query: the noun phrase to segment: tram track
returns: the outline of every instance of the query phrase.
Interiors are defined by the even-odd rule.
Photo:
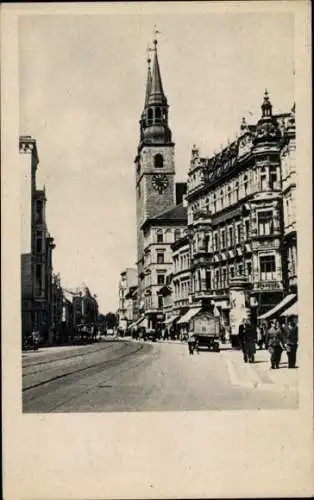
[[[67,371],[44,380],[42,380],[26,387],[22,388],[22,393],[27,393],[37,388],[43,387],[58,381],[58,380],[80,374],[88,371],[92,372],[88,375],[93,375],[93,372],[97,372],[100,366],[113,367],[120,363],[122,359],[126,358],[135,354],[142,350],[145,346],[142,344],[132,344],[132,350],[121,355],[113,358],[100,361],[96,363],[90,364],[86,366],[75,369],[76,370]],[[120,351],[130,344],[125,342],[123,347],[119,348],[116,352]],[[36,394],[34,398],[30,397],[26,398],[29,400],[36,399]]]
[[[70,355],[64,357],[60,357],[48,360],[38,361],[37,362],[28,364],[23,366],[23,370],[22,377],[24,377],[36,374],[38,372],[37,370],[31,371],[26,371],[30,368],[42,366],[50,366],[54,363],[59,363],[65,361],[74,359],[80,357],[95,355],[102,351],[107,350],[114,347],[118,341],[109,343],[107,347],[101,347],[97,349],[82,352]],[[122,343],[126,346],[126,341]]]

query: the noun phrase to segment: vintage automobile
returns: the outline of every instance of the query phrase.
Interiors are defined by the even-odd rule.
[[[190,332],[193,332],[197,343],[198,348],[205,347],[216,352],[220,352],[219,337],[219,320],[213,315],[215,314],[205,311],[201,311],[193,317],[190,321],[189,328]]]
[[[152,340],[154,343],[157,340],[158,336],[157,331],[155,329],[151,328],[147,328],[143,334],[143,338],[145,341],[148,340]]]

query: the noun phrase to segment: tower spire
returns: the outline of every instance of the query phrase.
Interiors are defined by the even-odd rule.
[[[147,63],[148,67],[147,78],[146,90],[145,99],[145,108],[148,104],[148,100],[151,92],[152,81],[151,66],[151,62],[150,53],[153,49],[148,45],[147,50]]]
[[[159,64],[157,47],[158,43],[156,36],[153,41],[154,49],[153,48],[154,55],[152,75],[152,80],[151,91],[149,99],[149,104],[166,104],[167,100],[164,94]],[[155,29],[155,35],[160,32]]]

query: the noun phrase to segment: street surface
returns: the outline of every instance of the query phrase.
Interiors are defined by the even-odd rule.
[[[242,359],[242,353],[223,346],[219,353],[201,350],[199,354],[189,355],[187,345],[178,341],[147,342],[113,338],[104,340],[92,345],[42,348],[37,352],[23,352],[23,412],[80,412],[208,410],[289,409],[298,408],[298,369],[288,370],[285,353],[283,353],[281,368],[277,370],[269,370],[269,355],[267,351],[257,351],[255,364],[245,364]]]

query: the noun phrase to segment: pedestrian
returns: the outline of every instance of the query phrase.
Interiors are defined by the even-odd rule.
[[[34,329],[31,336],[33,349],[35,351],[37,351],[39,347],[39,331],[36,329]]]
[[[240,347],[242,351],[243,355],[244,362],[247,363],[248,359],[247,350],[246,340],[245,327],[246,320],[244,319],[242,319],[238,329],[238,335]]]
[[[192,355],[194,354],[194,350],[196,346],[196,338],[194,333],[193,332],[189,332],[188,335],[188,341],[187,339],[188,346],[188,350],[190,355]]]
[[[284,343],[284,339],[282,331],[278,320],[273,320],[273,321],[268,331],[268,344],[270,355],[271,369],[279,368],[282,352],[285,348]]]
[[[243,354],[244,362],[254,363],[255,359],[256,346],[256,332],[254,327],[249,320],[243,320],[243,329],[241,329],[241,345]]]
[[[286,326],[284,330],[285,336],[285,341],[286,349],[288,360],[288,368],[295,368],[296,362],[296,355],[298,344],[298,328],[296,322],[291,318],[289,318]]]

